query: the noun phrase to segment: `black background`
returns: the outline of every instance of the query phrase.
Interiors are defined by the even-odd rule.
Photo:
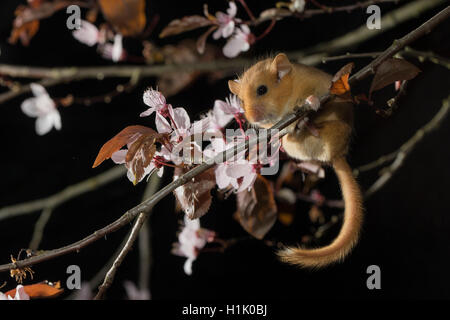
[[[450,119],[446,119],[439,130],[429,134],[406,160],[403,166],[385,187],[365,203],[366,215],[361,241],[352,254],[344,263],[318,271],[305,271],[284,265],[276,260],[273,249],[256,240],[245,240],[221,253],[203,253],[194,263],[192,276],[186,276],[183,271],[184,259],[170,254],[171,245],[175,240],[181,214],[174,214],[174,196],[167,197],[157,205],[151,218],[153,264],[150,287],[153,299],[270,298],[448,298],[450,294],[448,273],[450,269],[450,207],[448,198],[450,157],[448,145]],[[90,106],[74,105],[61,110],[62,129],[39,138],[34,131],[34,120],[21,113],[20,104],[26,96],[19,97],[0,106],[0,129],[2,140],[0,207],[48,196],[67,186],[97,174],[113,166],[111,160],[94,169],[90,168],[101,145],[126,126],[134,124],[153,126],[153,117],[139,119],[139,113],[146,109],[141,99],[145,88],[155,84],[154,79],[145,79],[135,91],[118,96],[109,104],[100,103]],[[398,111],[389,118],[381,118],[368,106],[357,106],[355,136],[349,158],[351,166],[362,165],[396,149],[433,117],[448,94],[450,75],[447,69],[427,62],[423,64],[411,60],[423,70],[411,83]],[[41,248],[52,249],[77,241],[116,219],[127,210],[140,202],[145,185],[141,183],[135,187],[124,177],[92,193],[84,195],[58,207],[47,226]],[[105,65],[112,63],[99,58],[95,50],[77,42],[65,25],[66,14],[62,11],[41,22],[41,28],[29,47],[7,44],[14,10],[21,1],[8,1],[0,3],[0,63],[42,66]],[[363,9],[354,12],[321,16],[302,21],[287,18],[277,24],[271,34],[256,44],[246,56],[257,57],[271,53],[304,48],[345,33],[365,23],[367,16]],[[108,260],[126,234],[125,228],[89,246],[77,254],[71,254],[33,267],[37,280],[66,280],[66,267],[74,263],[81,267],[83,280],[89,280]],[[185,107],[193,120],[212,107],[215,99],[222,99],[228,95],[227,78],[213,84],[201,78],[192,87],[168,99],[172,105]],[[0,222],[0,263],[9,263],[9,257],[28,245],[38,212]],[[157,31],[150,38],[159,44],[174,43],[182,38],[199,36],[199,31],[161,41],[156,34],[172,19],[191,14],[201,14],[203,1],[166,1],[151,1],[147,11],[161,16]],[[224,239],[246,237],[246,233],[232,217],[235,207],[233,199],[222,201],[215,199],[211,210],[202,220],[202,225],[216,231]],[[430,11],[352,49],[358,52],[379,51],[438,12],[442,7]],[[124,79],[108,79],[103,81],[88,80],[53,87],[48,90],[52,97],[62,97],[70,93],[76,96],[86,96],[108,92]],[[309,231],[308,205],[301,203],[293,225],[286,227],[277,222],[266,238],[293,244]],[[430,50],[449,57],[449,20],[412,46],[419,50]],[[108,293],[108,298],[121,299],[125,296],[122,283],[126,279],[136,281],[138,276],[138,254],[136,248],[128,256],[118,273],[114,284]],[[373,264],[379,265],[382,273],[382,290],[369,291],[366,286],[366,268]],[[320,188],[330,198],[339,197],[339,189],[331,170]],[[364,190],[377,178],[375,172],[362,175],[359,180]],[[274,3],[254,0],[247,3],[256,13]],[[377,93],[377,101],[382,103],[394,94],[393,87]],[[330,73],[336,72],[345,62],[341,61],[320,66]],[[210,12],[226,9],[226,1],[210,1]],[[8,274],[0,274],[0,282],[8,281],[7,290],[15,285]],[[125,47],[138,49],[135,40],[125,39]],[[365,59],[355,61],[357,70],[369,61]],[[395,4],[384,4],[382,14],[394,8]],[[166,170],[163,183],[170,182],[170,170]],[[338,227],[326,237],[329,242],[338,231]],[[238,4],[238,16],[245,17],[243,9]],[[255,33],[264,31],[263,25]]]

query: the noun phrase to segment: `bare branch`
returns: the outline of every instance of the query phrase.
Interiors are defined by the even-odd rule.
[[[5,207],[0,209],[0,221],[6,219],[17,216],[32,213],[47,208],[55,208],[61,204],[74,198],[80,195],[94,190],[117,179],[125,174],[126,170],[123,166],[115,166],[109,170],[96,176],[68,187],[61,191],[51,196],[41,199]]]
[[[96,79],[100,80],[109,77],[127,78],[138,72],[142,78],[156,76],[172,72],[184,72],[197,71],[201,72],[220,71],[238,71],[254,62],[252,59],[239,58],[231,60],[227,59],[187,64],[151,65],[141,66],[131,65],[111,66],[46,68],[38,67],[7,65],[0,65],[0,75],[6,75],[11,77],[43,79],[40,83],[46,87],[72,81],[77,81],[85,79]],[[289,58],[308,65],[317,65],[329,54],[353,47],[358,44],[380,35],[401,23],[411,19],[445,2],[444,0],[416,0],[382,16],[381,23],[383,28],[370,31],[365,24],[360,27],[337,38],[300,51],[288,52]],[[0,104],[19,95],[30,92],[30,85],[24,85],[14,91],[10,91],[0,94]]]
[[[32,240],[30,241],[29,248],[33,250],[39,249],[38,248],[42,239],[45,227],[49,220],[53,212],[53,207],[46,207],[42,212],[38,220],[35,225],[32,237]]]

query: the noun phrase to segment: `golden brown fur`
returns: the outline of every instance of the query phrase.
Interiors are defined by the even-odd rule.
[[[345,159],[347,152],[353,124],[353,104],[337,97],[324,104],[309,120],[317,130],[318,136],[313,135],[310,130],[303,127],[299,129],[296,123],[291,125],[287,134],[282,138],[282,145],[287,154],[296,159],[308,161],[319,161],[333,166],[340,183],[345,204],[344,221],[340,232],[336,239],[329,245],[318,249],[286,248],[278,253],[283,261],[293,264],[306,267],[322,267],[340,260],[349,253],[357,242],[362,223],[362,198],[360,190]],[[266,59],[255,64],[244,73],[238,81],[229,81],[230,90],[241,99],[248,121],[260,127],[269,128],[290,112],[297,106],[304,104],[305,99],[312,95],[319,98],[328,93],[331,83],[331,76],[315,68],[299,64],[292,64],[284,54],[280,54],[273,58]]]

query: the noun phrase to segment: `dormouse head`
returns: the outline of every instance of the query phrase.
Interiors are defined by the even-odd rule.
[[[285,54],[280,53],[274,58],[265,59],[255,64],[243,73],[239,80],[230,80],[228,83],[230,91],[239,97],[243,106],[247,120],[251,123],[264,128],[269,128],[283,117],[289,111],[289,106],[292,102],[293,78],[293,66]]]

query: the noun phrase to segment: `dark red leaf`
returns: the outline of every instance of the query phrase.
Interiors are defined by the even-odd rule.
[[[126,155],[126,159],[127,167],[131,168],[131,170],[134,174],[135,177],[134,184],[141,180],[145,173],[145,168],[149,166],[151,161],[153,158],[156,151],[156,147],[155,143],[157,139],[156,137],[157,135],[155,132],[150,134],[140,136],[130,147]]]
[[[97,167],[100,164],[111,157],[113,153],[119,150],[130,141],[134,137],[138,134],[143,135],[157,134],[158,133],[154,130],[148,127],[137,125],[127,127],[120,132],[115,136],[103,145],[98,154],[93,166],[93,168]]]
[[[195,219],[200,217],[207,213],[212,201],[211,190],[216,186],[214,168],[211,168],[200,174],[184,185],[176,189],[174,193],[179,205],[190,219]],[[174,174],[174,180],[187,171],[187,169],[176,168]]]
[[[251,191],[245,190],[237,194],[237,209],[235,216],[245,230],[257,239],[262,239],[265,235],[273,226],[277,218],[277,207],[274,198],[272,188],[268,180],[259,175],[258,176]]]

